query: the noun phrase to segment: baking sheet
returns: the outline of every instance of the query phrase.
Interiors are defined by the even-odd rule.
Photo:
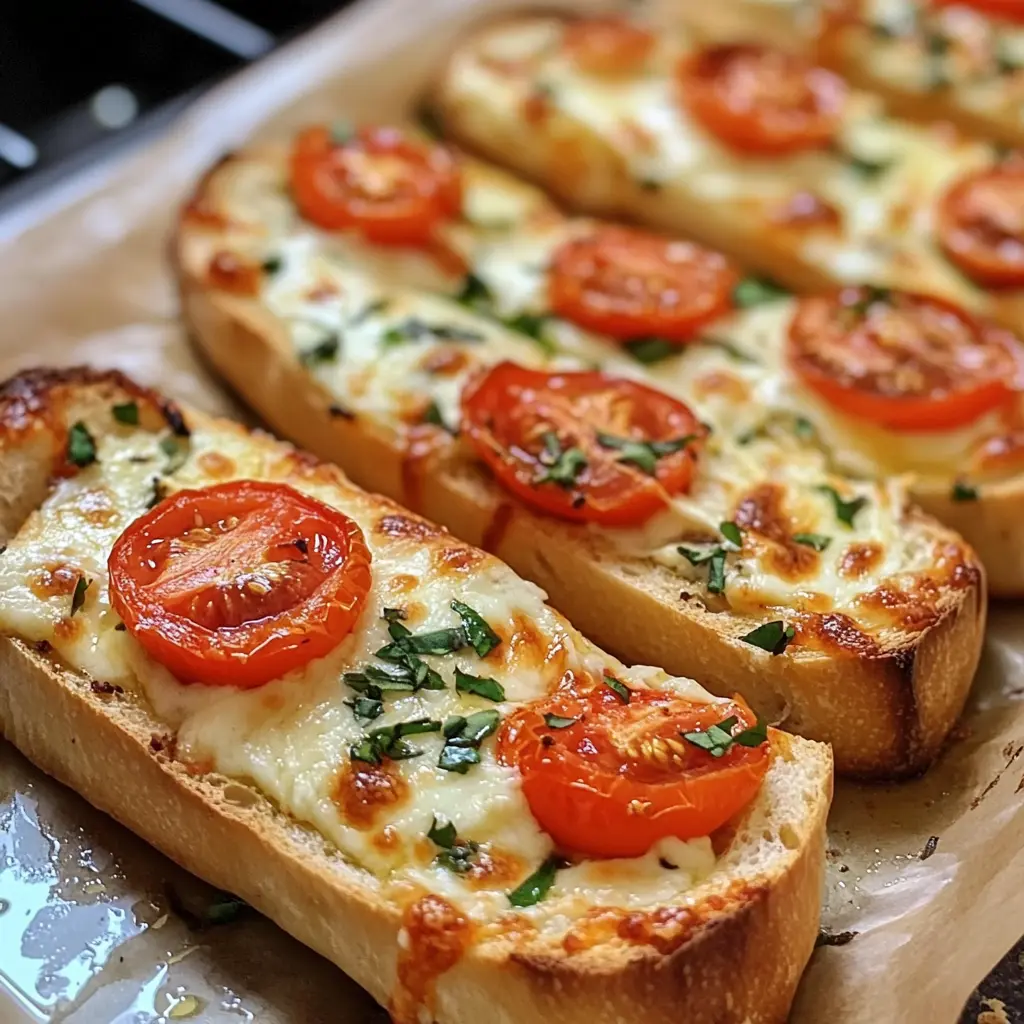
[[[38,363],[115,366],[205,410],[241,413],[193,354],[176,319],[176,298],[167,265],[167,236],[176,205],[204,167],[254,133],[273,134],[316,117],[398,117],[412,101],[460,33],[473,19],[526,6],[516,0],[367,0],[216,89],[157,140],[0,219],[0,376]],[[27,764],[8,744],[0,743],[0,1020],[133,1024],[186,1020],[280,1024],[383,1021],[386,1017],[341,973],[254,914],[214,927],[194,927],[194,914],[213,898],[209,890]],[[985,652],[968,714],[943,760],[924,779],[897,787],[838,786],[830,824],[828,888],[822,926],[836,944],[818,948],[798,994],[795,1022],[953,1022],[969,993],[1024,930],[1024,626],[1019,607],[1004,604],[993,609]]]

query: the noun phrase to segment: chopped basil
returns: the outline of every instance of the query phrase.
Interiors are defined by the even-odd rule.
[[[652,177],[644,177],[637,179],[637,184],[641,190],[649,192],[659,192],[664,186],[664,182]]]
[[[858,496],[848,501],[843,499],[832,486],[823,485],[816,489],[831,498],[837,519],[846,526],[852,528],[854,519],[857,513],[869,503],[869,499],[865,496]]]
[[[457,833],[455,825],[446,819],[438,819],[435,814],[426,837],[440,847],[450,849],[456,841]]]
[[[496,702],[505,701],[505,693],[501,684],[492,678],[477,677],[456,668],[455,673],[455,684],[457,692],[469,693]]]
[[[873,160],[855,155],[849,152],[845,152],[841,154],[845,162],[862,177],[870,180],[878,177],[894,165],[892,160]]]
[[[602,433],[597,433],[597,440],[601,446],[621,451],[618,461],[635,465],[649,475],[655,475],[658,459],[678,452],[697,439],[698,435],[692,434],[676,439],[661,441],[640,441]]]
[[[544,899],[553,885],[560,862],[557,857],[551,856],[546,859],[539,868],[515,889],[508,893],[508,900],[512,906],[523,908],[532,906]]]
[[[352,316],[347,322],[347,327],[354,327],[363,323],[372,317],[384,312],[390,306],[391,300],[384,298],[379,298],[369,301]]]
[[[187,461],[189,453],[189,446],[187,441],[183,441],[173,436],[166,436],[159,443],[160,450],[165,456],[167,460],[163,470],[164,476],[174,473]]]
[[[352,140],[357,132],[352,122],[340,119],[333,122],[331,126],[331,140],[334,145],[339,146],[344,146]]]
[[[384,707],[381,699],[367,696],[359,696],[353,701],[345,701],[346,705],[351,707],[356,718],[366,721],[375,719],[383,713]]]
[[[437,765],[444,770],[464,774],[468,771],[471,766],[480,762],[480,756],[477,749],[470,747],[457,747],[447,743],[442,749]]]
[[[75,465],[83,468],[95,462],[97,457],[95,440],[82,420],[78,420],[70,427],[68,435],[67,452],[67,459]]]
[[[552,482],[565,489],[570,489],[575,485],[577,477],[588,465],[586,457],[581,449],[574,446],[563,450],[556,433],[548,430],[543,436],[544,450],[539,459],[547,470],[536,479],[536,483]]]
[[[461,342],[480,342],[484,340],[484,335],[477,331],[463,328],[456,325],[439,323],[428,323],[414,316],[384,331],[382,341],[385,347],[390,347],[408,342],[416,342],[430,340]]]
[[[426,836],[441,849],[434,862],[458,874],[463,874],[469,871],[473,865],[473,858],[479,851],[479,844],[473,841],[459,839],[454,824],[446,819],[438,819],[436,814]]]
[[[152,493],[146,505],[148,510],[155,507],[168,496],[168,488],[166,483],[159,477],[153,477],[151,480]]]
[[[458,432],[446,423],[439,407],[436,401],[432,399],[424,411],[422,418],[423,423],[430,424],[437,426],[454,436]]]
[[[719,526],[720,531],[727,541],[738,549],[742,547],[742,532],[739,526],[735,522],[729,521],[722,521]]]
[[[70,614],[73,617],[84,605],[87,591],[93,582],[82,575],[77,579],[72,598]]]
[[[442,727],[442,733],[446,741],[439,758],[438,766],[445,770],[465,774],[472,765],[480,762],[478,749],[483,740],[497,729],[501,717],[497,710],[487,710],[473,713],[467,716],[452,716],[445,720]]]
[[[134,401],[114,404],[111,408],[113,418],[118,422],[125,425],[136,426],[139,424],[139,413],[138,404]]]
[[[706,730],[681,733],[684,739],[706,751],[714,757],[722,757],[734,744],[749,747],[761,746],[767,739],[767,724],[759,719],[754,726],[744,729],[734,735],[732,731],[738,722],[737,716],[730,716],[721,722],[711,726]]]
[[[407,654],[428,655],[443,655],[456,652],[466,645],[467,641],[465,631],[460,627],[450,627],[419,634],[413,634],[399,622],[391,622],[388,628],[394,642],[375,652],[376,656],[388,660],[399,660],[398,656]]]
[[[336,360],[340,350],[340,336],[335,333],[330,333],[315,345],[299,353],[299,359],[302,364],[308,367]]]
[[[813,438],[816,434],[816,430],[812,422],[805,417],[801,416],[795,416],[793,424],[793,431],[796,436],[804,441]]]
[[[947,71],[946,57],[950,46],[950,39],[938,31],[931,30],[926,33],[925,38],[926,51],[929,58],[929,86],[932,90],[946,88],[950,83]]]
[[[1017,71],[1024,70],[1024,65],[1015,53],[1009,51],[1004,42],[997,42],[996,51],[994,55],[994,62],[998,74],[1015,74]]]
[[[262,271],[268,275],[276,275],[283,268],[284,262],[283,258],[278,255],[274,255],[267,258],[262,262],[261,267]]]
[[[450,606],[460,616],[467,639],[479,657],[484,657],[500,644],[501,639],[478,612],[457,599],[453,599]]]
[[[860,317],[864,317],[875,303],[889,303],[892,295],[891,289],[872,285],[863,285],[860,289],[864,294],[854,302],[844,307]]]
[[[691,565],[698,566],[706,563],[708,567],[708,577],[707,586],[710,593],[719,594],[724,591],[725,581],[725,569],[727,549],[721,545],[702,549],[695,549],[679,546],[676,550],[689,561]]]
[[[661,338],[653,337],[644,337],[630,340],[625,342],[624,347],[631,356],[639,362],[648,365],[662,361],[667,358],[681,354],[682,350],[680,346]]]
[[[398,608],[391,608],[385,607],[382,611],[382,617],[386,622],[391,623],[407,619],[407,615],[404,609]]]
[[[779,655],[783,653],[795,635],[795,627],[787,626],[781,619],[762,624],[738,639],[766,651],[773,655]]]
[[[550,728],[555,729],[564,729],[577,723],[581,720],[581,716],[575,717],[566,717],[551,713],[545,713],[543,717],[546,725]]]
[[[733,303],[739,308],[744,309],[779,300],[786,297],[790,294],[787,290],[769,279],[754,276],[750,276],[741,280],[734,288],[732,294]]]
[[[695,339],[697,343],[710,347],[716,348],[724,352],[738,362],[752,363],[757,361],[745,352],[734,342],[730,339],[716,335],[702,335]]]
[[[490,306],[493,300],[493,295],[488,285],[478,276],[472,272],[468,272],[464,278],[459,293],[454,297],[456,302],[469,308],[480,311],[486,311]]]
[[[631,690],[622,681],[607,673],[603,675],[603,682],[615,692],[621,702],[627,705],[630,701],[631,695]]]
[[[424,752],[408,744],[404,738],[408,736],[441,731],[441,725],[439,721],[426,718],[420,718],[383,727],[373,730],[349,748],[352,759],[379,765],[384,757],[394,760],[408,759],[419,756]]]
[[[796,543],[812,548],[818,552],[822,552],[827,549],[831,542],[831,537],[827,535],[816,533],[797,533],[792,536],[792,540]]]
[[[960,480],[954,482],[951,492],[951,500],[958,502],[975,501],[979,499],[979,493],[977,488]]]

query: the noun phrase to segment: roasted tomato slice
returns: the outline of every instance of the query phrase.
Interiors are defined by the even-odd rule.
[[[644,63],[653,47],[654,37],[648,29],[632,24],[622,17],[607,16],[603,17],[576,20],[567,25],[564,36],[564,47],[570,58],[580,69],[588,73],[599,75],[628,74],[637,71]]]
[[[291,185],[294,199],[303,217],[328,230],[354,229],[374,243],[424,246],[431,241],[437,225],[459,213],[462,201],[460,171],[451,153],[444,146],[411,140],[397,129],[380,127],[362,129],[343,142],[336,142],[325,127],[312,127],[298,136],[291,156]]]
[[[652,334],[680,344],[690,339],[700,327],[728,310],[738,275],[723,255],[689,242],[676,241],[638,230],[609,227],[563,243],[554,254],[549,285],[549,301],[553,311],[587,329],[625,340]]]
[[[131,524],[114,544],[108,563],[112,604],[130,632],[152,656],[183,682],[252,687],[261,685],[330,652],[351,632],[371,584],[370,555],[358,524],[340,512],[281,483],[236,481],[201,489],[178,491]]]
[[[696,121],[730,147],[745,153],[775,156],[828,146],[836,132],[846,98],[846,84],[837,76],[792,54],[752,44],[711,46],[685,59],[679,67],[683,102]]]
[[[503,485],[529,505],[561,518],[617,526],[638,525],[666,506],[671,495],[688,490],[705,430],[686,405],[643,384],[594,372],[551,373],[526,369],[508,361],[494,366],[468,385],[462,397],[462,422],[467,438]]]
[[[1024,285],[1024,163],[1015,164],[978,171],[961,179],[948,190],[939,204],[937,230],[941,245],[947,256],[967,275],[981,284],[995,287]]]
[[[1024,0],[931,0],[937,6],[967,6],[997,18],[1020,22],[1024,21]]]
[[[833,295],[802,299],[790,325],[788,348],[790,363],[797,375],[837,409],[895,430],[932,432],[965,425],[1006,402],[1014,393],[1020,373],[1020,344],[1010,331],[976,319],[953,304],[934,297],[851,286]]]
[[[746,746],[735,743],[716,755],[684,737],[686,733],[703,732],[732,718],[731,736],[756,724],[752,712],[742,701],[700,704],[669,694],[646,690],[628,690],[628,704],[612,687],[600,684],[584,691],[571,686],[515,712],[503,723],[497,738],[499,761],[519,768],[524,793],[535,818],[562,851],[593,857],[633,857],[643,855],[657,840],[673,836],[684,840],[709,835],[747,805],[757,793],[769,764],[769,743]]]

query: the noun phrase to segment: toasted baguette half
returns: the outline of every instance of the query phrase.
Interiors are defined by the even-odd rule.
[[[711,871],[674,904],[588,914],[575,895],[567,894],[577,928],[538,927],[546,918],[476,908],[474,891],[462,891],[472,935],[446,969],[436,966],[439,947],[459,914],[447,899],[403,879],[401,859],[383,872],[360,866],[319,827],[289,811],[297,795],[245,776],[193,759],[188,715],[179,727],[153,705],[171,693],[202,703],[190,687],[160,679],[161,667],[131,655],[133,638],[113,628],[102,606],[107,588],[99,561],[85,561],[92,580],[79,609],[55,617],[53,594],[33,599],[12,583],[10,564],[0,570],[5,635],[0,638],[0,729],[28,758],[188,869],[243,898],[352,976],[402,1024],[429,1017],[441,1024],[469,1024],[485,1017],[509,1024],[545,1019],[613,1024],[638,1015],[659,1024],[677,1020],[681,1004],[697,1022],[783,1022],[816,936],[823,868],[824,825],[831,792],[831,759],[827,747],[772,730],[770,768],[758,796],[718,839]],[[527,587],[503,567],[390,502],[355,491],[338,470],[236,425],[180,410],[117,374],[74,370],[25,373],[0,387],[0,540],[20,566],[57,549],[73,560],[80,539],[117,529],[140,511],[128,474],[155,456],[155,435],[191,436],[189,455],[161,478],[168,489],[241,474],[284,481],[329,501],[333,495],[365,528],[387,521],[387,531],[372,530],[374,556],[390,579],[389,556],[433,552],[446,564],[449,583],[480,571],[503,575],[506,588]],[[248,701],[219,757],[245,748],[252,715],[265,720],[270,742],[295,724],[284,709],[292,699],[303,705],[314,675],[266,684],[275,694],[240,691],[226,701]],[[65,462],[69,426],[83,423],[97,442],[99,462],[76,476]],[[535,628],[556,624],[568,643],[603,658],[549,609]],[[110,408],[127,404],[138,410],[138,426],[112,425]],[[81,666],[107,657],[118,682],[92,676]],[[75,521],[78,531],[66,546],[50,528]],[[440,785],[462,786],[471,776],[442,778]],[[615,877],[615,862],[606,862],[605,884]],[[148,664],[146,679],[132,674]]]
[[[651,661],[693,674],[714,692],[726,695],[738,689],[762,715],[808,737],[832,743],[838,771],[868,777],[893,777],[915,773],[930,764],[961,710],[979,657],[986,607],[984,576],[973,553],[962,540],[917,510],[897,502],[889,528],[935,552],[923,570],[880,585],[881,620],[866,632],[843,615],[815,617],[811,641],[775,657],[741,639],[760,622],[779,617],[778,609],[741,610],[708,599],[673,569],[627,552],[615,537],[535,513],[502,490],[465,449],[441,429],[397,427],[374,410],[375,388],[338,394],[301,359],[289,324],[256,296],[237,295],[210,284],[210,260],[251,243],[266,244],[287,200],[261,194],[262,184],[282,181],[282,162],[266,150],[237,154],[207,175],[182,216],[176,246],[184,313],[200,347],[223,378],[279,433],[339,465],[361,486],[394,497],[473,543],[491,550],[547,591],[556,607],[572,617],[584,632],[629,661]],[[321,267],[315,287],[350,292],[357,287],[356,271]],[[417,310],[424,296],[399,287],[393,306]],[[458,324],[487,335],[494,327],[461,309]],[[478,357],[486,346],[475,342],[460,358]],[[374,367],[384,366],[397,348],[385,348]],[[872,499],[880,508],[887,499],[879,488]],[[276,204],[274,217],[267,216],[265,202]]]
[[[858,281],[939,295],[1019,329],[1024,329],[1024,291],[1012,288],[990,291],[972,282],[946,259],[936,237],[934,207],[952,184],[975,171],[997,165],[1002,156],[996,144],[962,136],[948,125],[917,125],[888,115],[881,97],[851,90],[830,149],[762,159],[733,151],[695,121],[682,101],[677,67],[706,43],[686,28],[660,33],[648,62],[633,73],[603,79],[577,72],[560,42],[569,20],[538,15],[518,17],[484,27],[462,43],[443,70],[432,96],[446,133],[478,153],[531,177],[572,207],[636,220],[703,241],[793,287],[809,291]],[[824,214],[801,219],[809,204]]]

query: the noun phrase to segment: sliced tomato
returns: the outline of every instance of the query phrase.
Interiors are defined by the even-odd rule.
[[[729,732],[733,735],[756,724],[751,710],[741,701],[700,704],[666,693],[631,689],[628,703],[610,686],[599,684],[587,689],[571,686],[515,712],[505,720],[496,738],[499,761],[519,768],[524,793],[535,818],[563,852],[595,857],[634,857],[643,855],[658,840],[673,836],[684,840],[709,835],[741,810],[755,797],[769,765],[769,743],[754,746],[732,745],[718,756],[685,738],[685,733],[702,732],[733,717],[736,721]]]
[[[788,359],[799,378],[839,410],[895,430],[928,431],[950,429],[967,424],[1011,399],[1020,383],[1021,345],[1010,331],[975,318],[950,302],[920,294],[884,291],[863,287],[848,287],[834,295],[802,298],[791,323],[788,342]]]
[[[793,54],[752,44],[734,44],[709,47],[684,60],[679,69],[683,103],[701,125],[727,145],[743,153],[777,156],[828,146],[835,136],[848,92],[842,78]]]
[[[399,129],[379,127],[361,129],[344,142],[335,142],[326,127],[312,127],[298,136],[291,156],[291,185],[294,199],[303,217],[328,230],[356,229],[370,241],[383,244],[428,245],[440,223],[459,214],[462,202],[460,170],[450,151],[442,146],[408,139]]]
[[[1024,21],[1024,0],[931,0],[937,6],[967,6],[997,18],[1020,22]]]
[[[549,285],[549,302],[553,311],[587,329],[623,340],[652,335],[679,343],[687,342],[702,325],[728,311],[738,274],[723,255],[690,242],[676,241],[642,231],[608,226],[560,245],[553,257]]]
[[[183,682],[255,688],[333,650],[352,630],[371,585],[370,555],[359,526],[344,514],[279,482],[235,481],[197,490],[178,491],[131,524],[115,543],[108,561],[112,605],[129,631],[151,656]]]
[[[564,47],[573,63],[585,72],[598,75],[625,74],[635,72],[644,64],[654,45],[654,38],[651,32],[618,16],[607,16],[572,21],[567,25],[564,35]]]
[[[937,230],[940,243],[947,256],[968,276],[983,285],[995,287],[1024,287],[1024,164],[1016,162],[972,173],[956,182],[945,194],[939,204]]]
[[[705,430],[686,404],[642,384],[593,372],[552,373],[526,369],[508,361],[494,366],[468,385],[462,396],[462,423],[466,436],[501,484],[530,506],[563,519],[615,526],[639,525],[667,505],[672,495],[688,490]]]

